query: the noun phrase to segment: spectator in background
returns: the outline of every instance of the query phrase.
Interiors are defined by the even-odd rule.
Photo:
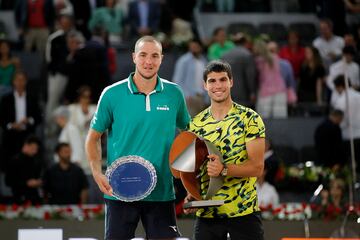
[[[70,116],[69,110],[67,106],[59,106],[53,113],[53,118],[56,123],[60,129],[60,134],[58,138],[58,142],[61,142],[68,143],[73,150],[71,152],[71,161],[76,164],[80,165],[81,160],[83,155],[82,152],[82,148],[81,143],[82,145],[81,135],[79,129],[75,126],[73,124],[69,123],[69,114]],[[58,160],[55,155],[55,162],[59,161]]]
[[[287,101],[288,105],[293,105],[297,102],[296,87],[296,82],[294,77],[294,73],[291,65],[289,61],[285,59],[280,58],[279,60],[280,70],[282,77],[285,82],[286,87],[287,91]],[[275,41],[270,41],[268,44],[268,48],[271,53],[275,55],[278,55],[279,50],[278,45]]]
[[[206,104],[206,93],[203,87],[203,79],[202,75],[206,65],[207,61],[203,54],[202,50],[202,46],[200,42],[195,40],[191,40],[188,45],[188,52],[183,55],[179,57],[175,65],[174,74],[172,80],[180,86],[183,90],[186,101],[189,111],[190,115],[193,116],[204,109]]]
[[[14,202],[20,204],[25,203],[29,201],[33,204],[39,204],[41,201],[39,193],[40,187],[42,185],[42,181],[40,177],[42,173],[43,168],[43,164],[39,158],[39,152],[40,144],[39,140],[35,137],[28,137],[23,143],[22,147],[18,154],[13,157],[10,162],[8,170],[5,177],[5,181],[7,185],[11,188],[13,194]]]
[[[172,22],[171,39],[172,42],[175,46],[180,47],[187,46],[185,45],[195,37],[191,28],[191,23],[186,21],[179,18],[175,18]]]
[[[67,107],[69,111],[69,123],[77,128],[80,135],[81,142],[80,146],[84,146],[87,133],[89,128],[90,122],[94,114],[96,109],[96,105],[91,103],[92,92],[89,86],[83,86],[78,89],[78,99],[76,103],[68,105]],[[86,174],[91,174],[89,166],[83,147],[81,149],[81,155],[79,164],[84,170]],[[65,140],[60,136],[61,141]]]
[[[344,0],[317,0],[315,1],[319,4],[318,8],[320,11],[318,15],[319,15],[319,17],[328,19],[332,21],[334,34],[338,35],[339,36],[343,36],[346,31],[347,31],[346,18],[346,12]]]
[[[54,1],[55,15],[58,16],[66,14],[67,15],[72,16],[74,15],[74,11],[72,3],[71,4],[70,0],[52,0]]]
[[[79,87],[83,84],[84,80],[80,78],[81,74],[77,67],[79,63],[77,57],[79,50],[83,48],[85,44],[85,39],[81,32],[77,31],[70,31],[67,35],[66,41],[67,47],[69,52],[66,58],[65,72],[68,78],[68,82],[66,86],[65,91],[64,98],[65,96],[66,101],[71,103],[75,101],[77,97],[77,93],[76,92]]]
[[[160,21],[161,13],[161,7],[159,2],[151,0],[135,0],[129,3],[129,8],[128,19],[130,26],[130,31],[131,37],[136,38],[140,36],[150,35],[156,33],[158,30]]]
[[[255,60],[258,73],[258,83],[259,81],[258,97],[256,105],[256,109],[263,118],[287,118],[287,100],[286,85],[284,80],[281,74],[280,67],[280,59],[277,55],[273,54],[269,51],[268,47],[265,41],[259,39],[255,41],[254,46],[254,52],[256,56]]]
[[[208,58],[209,60],[213,60],[220,59],[224,54],[236,46],[234,44],[232,41],[227,40],[226,30],[222,27],[219,27],[214,30],[213,35],[213,43],[209,46],[208,53]]]
[[[345,75],[347,79],[349,79],[350,84],[354,90],[360,90],[360,74],[359,65],[355,62],[353,60],[356,53],[354,47],[350,46],[345,46],[342,52],[343,52],[343,58],[336,62],[331,65],[330,66],[329,74],[326,82],[328,87],[332,90],[334,90],[334,80],[337,76],[341,75]]]
[[[250,40],[247,36],[241,33],[237,33],[232,37],[232,41],[235,43],[235,47],[231,49],[227,52],[223,54],[222,59],[229,63],[232,69],[233,73],[233,86],[231,90],[231,94],[234,101],[242,105],[249,107],[254,107],[256,100],[257,83],[256,74],[257,76],[256,69],[255,60],[253,55],[246,47]]]
[[[111,81],[113,81],[112,77],[114,77],[117,67],[117,49],[110,45],[109,38],[109,37],[107,34],[105,37],[105,47],[107,48],[107,52],[108,68],[109,74],[111,77]]]
[[[276,154],[277,153],[274,153],[271,142],[267,137],[265,140],[265,150],[264,159],[266,168],[265,181],[271,184],[272,185],[274,185],[276,180],[276,176],[279,169],[279,166],[280,162]]]
[[[319,105],[321,105],[323,101],[323,86],[325,81],[326,71],[324,66],[319,52],[317,48],[313,47],[305,47],[305,59],[303,64],[300,70],[298,90],[298,101],[304,103],[310,103],[315,102]]]
[[[324,189],[321,193],[321,205],[326,207],[330,205],[334,206],[336,208],[341,210],[344,209],[345,203],[345,189],[346,185],[344,180],[340,178],[336,178],[331,180],[329,185],[329,189]]]
[[[276,208],[279,204],[279,195],[276,189],[273,185],[266,181],[266,177],[268,166],[267,167],[267,162],[265,160],[264,170],[261,176],[257,178],[256,186],[256,190],[258,195],[258,203],[260,207],[265,207],[263,208],[271,207]]]
[[[1,97],[5,95],[10,92],[11,92],[12,86],[12,80],[17,69],[18,71],[20,67],[20,62],[18,58],[13,56],[12,55],[9,42],[5,40],[0,40],[0,100],[1,102]]]
[[[46,41],[49,35],[49,33],[54,26],[55,16],[55,10],[53,0],[34,0],[30,1],[26,0],[18,0],[15,7],[15,12],[16,22],[20,35],[24,36],[25,45],[24,47],[26,51],[31,52],[34,46],[35,46],[40,55],[44,56],[46,45]]]
[[[108,54],[106,43],[106,33],[102,28],[94,27],[92,38],[81,47],[81,42],[82,40],[80,35],[75,33],[70,36],[68,43],[74,43],[74,47],[75,51],[69,56],[68,69],[69,79],[69,83],[66,90],[66,95],[69,102],[73,102],[76,101],[77,95],[76,91],[83,85],[87,85],[91,88],[92,96],[92,102],[96,102],[100,96],[101,92],[110,82],[110,78]],[[77,45],[78,49],[75,49]]]
[[[348,89],[346,87],[344,75],[340,75],[334,80],[335,90],[332,94],[331,99],[331,105],[334,109],[338,109],[344,111],[344,118],[340,126],[341,126],[343,139],[344,139],[348,154],[350,157],[350,131],[352,131],[352,135],[354,140],[355,154],[356,159],[357,163],[357,171],[360,172],[360,93],[352,88],[350,85]],[[352,127],[350,128],[350,122]]]
[[[71,161],[81,167],[88,179],[89,184],[88,203],[101,203],[102,195],[92,177],[89,163],[85,154],[84,144],[91,120],[96,109],[96,105],[91,104],[91,89],[87,86],[81,86],[78,90],[78,99],[76,103],[67,106],[63,106],[57,110],[55,117],[57,123],[62,129],[59,138],[59,142],[68,143],[72,150]]]
[[[340,58],[344,45],[344,41],[342,37],[334,35],[333,30],[333,25],[330,19],[322,19],[320,22],[320,36],[316,38],[313,42],[313,46],[318,49],[323,60],[325,66],[328,68],[330,64],[334,62]]]
[[[353,34],[349,33],[348,33],[344,35],[344,39],[345,47],[348,46],[350,46],[354,48],[355,49],[355,53],[354,60],[359,66],[360,64],[360,53],[359,49],[357,45],[357,43]]]
[[[279,53],[280,57],[289,61],[293,69],[295,78],[298,79],[300,74],[300,70],[303,63],[305,59],[305,48],[300,45],[300,40],[299,33],[295,31],[290,31],[288,34],[288,44],[282,47]]]
[[[59,142],[69,143],[72,149],[72,155],[71,160],[79,165],[84,170],[86,174],[90,174],[90,167],[87,160],[83,146],[84,146],[86,137],[89,127],[91,119],[96,109],[96,105],[91,104],[91,89],[87,86],[83,86],[78,89],[78,99],[76,103],[66,106],[62,106],[58,108],[55,115],[55,119],[58,124],[62,129],[59,138]]]
[[[71,148],[69,144],[65,143],[60,143],[56,146],[55,151],[58,156],[59,162],[55,164],[45,171],[43,178],[43,185],[45,201],[50,204],[57,204],[61,205],[70,204],[83,204],[87,203],[88,193],[88,184],[87,179],[82,169],[77,165],[71,162]]]
[[[71,16],[67,15],[60,15],[58,19],[58,23],[59,29],[55,32],[50,35],[47,41],[45,58],[48,65],[48,82],[46,112],[46,119],[48,123],[52,115],[52,111],[60,104],[60,102],[64,95],[64,93],[68,80],[65,67],[66,65],[66,61],[69,51],[66,39],[68,34],[73,28],[73,20]]]
[[[344,117],[344,113],[340,110],[332,110],[327,118],[317,126],[314,136],[315,142],[315,146],[317,154],[317,158],[320,165],[325,166],[336,169],[345,165],[346,163],[346,158],[343,140],[340,125]]]
[[[1,101],[0,110],[0,122],[3,132],[3,145],[4,153],[0,156],[6,169],[11,157],[20,152],[23,145],[24,141],[29,134],[34,134],[37,126],[41,120],[41,114],[37,97],[26,90],[27,82],[27,78],[24,72],[19,71],[15,73],[13,80],[13,91],[3,97]]]
[[[81,32],[86,39],[90,39],[91,37],[91,33],[88,28],[88,23],[91,17],[92,13],[95,9],[103,6],[103,1],[105,0],[70,0],[73,6],[74,14],[74,19],[75,25],[77,30]]]
[[[109,35],[109,40],[110,44],[115,46],[120,44],[122,40],[123,27],[124,23],[124,14],[122,11],[122,9],[116,6],[116,0],[106,0],[104,7],[97,8],[92,14],[91,18],[88,24],[90,31],[93,31],[95,27],[100,27],[104,29]]]

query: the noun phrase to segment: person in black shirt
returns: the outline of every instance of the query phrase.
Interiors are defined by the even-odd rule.
[[[59,162],[55,164],[46,171],[43,178],[45,199],[49,204],[57,204],[61,205],[68,204],[83,204],[87,202],[88,188],[88,182],[86,176],[83,171],[79,166],[75,164],[70,162],[71,156],[71,148],[69,144],[65,143],[59,143],[55,150],[59,159]]]
[[[42,183],[40,176],[42,172],[43,167],[42,163],[38,157],[39,156],[38,152],[39,152],[40,143],[38,139],[33,136],[29,136],[25,141],[22,147],[21,152],[13,157],[10,162],[8,170],[5,177],[5,183],[12,189],[14,203],[20,204],[25,203],[29,201],[33,204],[37,204],[41,202],[39,193],[39,189]]]
[[[336,166],[340,167],[345,164],[346,158],[340,125],[343,118],[344,114],[341,110],[332,110],[327,118],[316,128],[314,138],[315,136],[315,145],[319,162],[319,164],[323,166],[327,166],[332,168]]]

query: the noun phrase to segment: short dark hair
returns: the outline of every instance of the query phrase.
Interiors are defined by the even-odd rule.
[[[69,144],[64,142],[61,142],[57,144],[55,148],[55,152],[58,153],[59,153],[62,148],[66,147],[70,147],[70,145]]]
[[[91,86],[85,85],[83,85],[81,86],[77,89],[77,92],[78,96],[82,96],[84,93],[89,92],[90,92],[91,95],[92,91],[90,87]]]
[[[188,44],[193,43],[195,43],[202,47],[203,47],[203,44],[200,39],[196,38],[192,39],[188,42]]]
[[[353,56],[355,56],[356,52],[355,48],[352,46],[345,46],[342,51],[344,55],[345,54],[349,54]]]
[[[330,115],[337,117],[343,117],[344,116],[344,112],[341,110],[337,109],[333,109],[330,111]]]
[[[328,25],[332,30],[333,28],[333,23],[331,19],[327,18],[322,18],[320,21],[320,23],[324,23]]]
[[[20,69],[18,70],[16,70],[13,75],[13,80],[12,78],[13,82],[18,75],[23,75],[26,81],[27,79],[28,81],[28,76],[26,72]]]
[[[225,31],[227,30],[223,27],[219,27],[215,28],[212,35],[215,36],[220,32],[223,31],[227,32]]]
[[[340,74],[342,75],[338,75],[334,80],[334,83],[335,87],[345,87],[345,79],[344,75]]]
[[[229,78],[232,79],[232,75],[231,66],[226,62],[222,60],[214,60],[210,62],[206,67],[203,74],[203,78],[204,82],[206,82],[208,74],[211,72],[218,72],[216,73],[222,72],[226,72]]]
[[[38,145],[40,148],[41,144],[41,143],[38,137],[34,135],[29,135],[29,137],[28,135],[24,141],[24,145],[33,144],[35,144]]]

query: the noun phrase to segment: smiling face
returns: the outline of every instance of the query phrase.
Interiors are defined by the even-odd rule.
[[[136,67],[136,74],[139,74],[143,79],[150,80],[157,76],[157,74],[161,64],[163,55],[162,56],[162,51],[161,47],[157,42],[153,41],[144,41],[142,42],[141,42],[136,46],[135,51],[133,54],[133,62],[135,63]]]
[[[233,80],[228,76],[227,72],[210,72],[207,76],[207,78],[204,84],[204,87],[208,94],[212,102],[221,103],[231,101],[230,91],[232,86],[233,86]]]

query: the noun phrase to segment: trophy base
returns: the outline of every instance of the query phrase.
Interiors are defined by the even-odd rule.
[[[191,208],[201,208],[205,207],[220,206],[224,204],[224,200],[203,200],[201,201],[193,201],[185,203],[183,206],[184,209]]]

